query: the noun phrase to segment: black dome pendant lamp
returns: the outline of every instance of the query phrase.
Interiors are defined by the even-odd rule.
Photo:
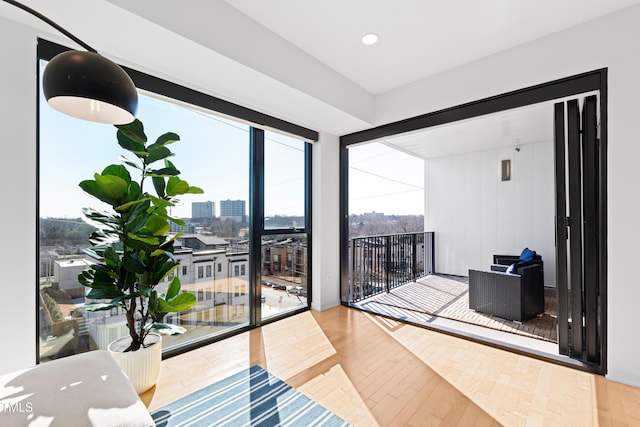
[[[97,53],[97,51],[40,13],[14,0],[2,0],[33,15],[47,23],[89,51],[66,51],[56,56],[46,65],[43,75],[43,91],[49,105],[59,111],[74,117],[95,122],[111,124],[126,124],[133,121],[137,110],[138,96],[134,83],[128,74],[118,65]]]
[[[103,123],[120,124],[127,124],[134,120],[138,101],[136,89],[131,79],[123,69],[113,62],[96,53],[79,51],[68,51],[57,55],[46,65],[43,75],[43,91],[49,105],[55,109],[77,118]]]

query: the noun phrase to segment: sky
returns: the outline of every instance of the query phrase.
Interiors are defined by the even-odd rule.
[[[172,215],[179,217],[191,217],[191,203],[195,201],[214,201],[219,216],[220,200],[249,200],[249,126],[140,94],[137,117],[143,122],[146,135],[151,142],[166,132],[176,132],[181,140],[168,147],[176,154],[170,159],[181,172],[180,178],[205,190],[203,195],[182,195],[179,204],[172,208]],[[109,208],[107,205],[85,194],[78,185],[81,180],[93,178],[94,173],[101,172],[108,164],[121,164],[120,155],[134,156],[117,145],[115,126],[80,120],[55,111],[41,98],[40,107],[40,215],[44,217],[81,218],[83,207]],[[304,141],[271,132],[265,132],[265,210],[267,215],[304,215]],[[134,177],[135,171],[129,170]]]
[[[151,142],[166,132],[176,132],[181,140],[168,147],[176,154],[170,159],[181,172],[180,178],[205,190],[203,195],[184,195],[170,213],[174,216],[187,218],[191,216],[191,203],[198,201],[214,201],[217,216],[220,212],[220,200],[246,200],[248,210],[249,190],[249,126],[241,123],[152,97],[140,92],[137,117],[143,122],[146,135]],[[82,217],[82,207],[109,208],[107,205],[85,194],[78,185],[80,181],[93,178],[94,173],[101,172],[108,164],[121,164],[120,155],[133,156],[118,146],[115,126],[84,121],[62,114],[51,108],[40,93],[40,131],[39,192],[41,217],[69,218]],[[378,143],[373,143],[350,148],[350,213],[381,212],[388,214],[421,214],[423,210],[423,161]],[[267,131],[265,135],[265,215],[303,216],[304,212],[304,141]]]
[[[373,142],[368,144],[356,145],[349,149],[349,214],[359,214],[369,212],[375,212],[387,214],[401,214],[422,215],[424,211],[424,160],[397,150],[380,142]]]

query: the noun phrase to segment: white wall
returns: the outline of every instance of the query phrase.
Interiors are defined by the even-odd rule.
[[[3,303],[0,312],[0,323],[3,327],[2,339],[3,345],[0,368],[0,373],[35,364],[36,353],[36,223],[36,47],[33,33],[21,26],[0,19],[0,55],[5,59],[0,69],[0,126],[2,130],[3,172],[2,208],[0,212],[0,222],[3,226],[3,243],[0,247],[0,267],[2,274],[0,285]]]
[[[551,141],[518,146],[521,151],[516,151],[515,147],[467,153],[425,160],[425,186],[426,190],[425,207],[425,230],[435,231],[436,271],[440,273],[467,276],[469,269],[488,270],[495,254],[510,254],[519,255],[524,247],[530,247],[543,257],[545,286],[555,287],[554,216],[554,186],[553,145]],[[501,162],[510,158],[512,172],[511,181],[501,181]]]
[[[483,59],[476,62],[382,95],[376,98],[376,123],[386,123],[565,77],[601,68],[608,68],[608,185],[607,192],[608,214],[608,325],[608,378],[640,386],[640,340],[637,332],[640,291],[636,254],[636,249],[640,235],[640,195],[637,172],[640,159],[637,125],[640,109],[637,99],[640,94],[640,57],[637,53],[637,42],[640,38],[640,5]]]
[[[321,132],[319,140],[313,144],[312,157],[312,216],[313,226],[312,259],[312,308],[316,310],[325,310],[340,304],[339,285],[340,274],[339,269],[339,152],[339,141],[337,136]]]

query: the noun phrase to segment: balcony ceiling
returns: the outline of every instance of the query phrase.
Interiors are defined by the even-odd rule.
[[[548,102],[488,115],[444,125],[431,127],[425,130],[403,134],[378,141],[393,148],[421,158],[426,159],[490,150],[524,148],[526,145],[553,140],[553,102]]]

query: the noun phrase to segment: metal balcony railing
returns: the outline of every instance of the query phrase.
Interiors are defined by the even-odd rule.
[[[388,292],[393,288],[410,282],[427,275],[434,273],[434,232],[418,232],[353,238],[349,240],[349,301],[353,303],[383,292]]]

